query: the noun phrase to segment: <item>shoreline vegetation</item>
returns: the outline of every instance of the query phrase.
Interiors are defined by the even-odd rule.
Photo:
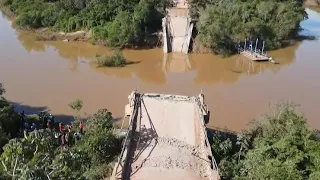
[[[166,4],[166,0],[137,0],[124,2],[115,0],[0,0],[0,7],[8,14],[15,16],[14,24],[20,29],[33,31],[37,34],[39,40],[76,40],[87,41],[93,44],[98,44],[107,45],[111,47],[123,48],[128,47],[133,48],[141,46],[148,46],[152,47],[159,43],[158,32],[161,28],[161,20],[164,15]]]
[[[31,30],[38,34],[38,40],[46,40],[85,41],[94,44],[99,44],[114,48],[128,48],[155,47],[162,43],[161,32],[162,30],[161,23],[169,4],[167,0],[126,0],[122,1],[114,0],[0,0],[0,7],[10,11],[15,18],[14,23],[18,28]],[[303,0],[267,0],[269,1],[259,0],[254,1],[248,0],[189,0],[190,6],[190,13],[193,19],[197,21],[194,32],[192,47],[192,52],[210,52],[226,56],[234,54],[237,51],[235,46],[239,40],[243,41],[251,36],[254,39],[258,38],[266,41],[266,50],[271,50],[276,49],[290,45],[289,41],[297,39],[301,21],[307,18]]]
[[[216,159],[219,168],[220,174],[222,180],[235,179],[279,179],[283,180],[302,179],[318,180],[320,176],[320,131],[310,129],[306,124],[306,118],[296,112],[294,103],[289,102],[278,104],[272,113],[264,115],[259,119],[251,122],[245,131],[238,133],[215,130],[212,131],[211,146],[213,154]]]
[[[81,118],[82,101],[77,100],[69,104],[69,107],[75,111],[74,121],[71,122],[71,131],[65,123],[60,131],[60,124],[61,120],[59,116],[55,117],[44,112],[38,112],[41,114],[33,114],[29,115],[15,111],[15,107],[2,96],[6,92],[0,82],[0,179],[8,180],[19,179],[23,180],[38,179],[49,179],[56,180],[60,179],[79,180],[84,180],[88,179],[93,180],[105,179],[111,175],[114,163],[121,151],[121,147],[122,137],[116,133],[115,129],[114,120],[111,113],[106,109],[100,109],[95,113],[86,118]],[[82,122],[84,123],[83,131],[79,129]],[[30,125],[27,126],[22,122],[26,122]],[[48,124],[42,123],[43,121],[48,122]]]
[[[2,95],[6,92],[0,82],[0,179],[48,179],[68,179],[73,180],[84,179],[104,179],[110,176],[115,162],[120,152],[123,139],[116,134],[112,115],[107,109],[102,109],[85,119],[81,117],[82,101],[78,100],[70,103],[69,107],[75,111],[74,120],[72,124],[72,130],[68,135],[68,142],[62,145],[58,137],[59,132],[57,123],[53,128],[41,128],[36,130],[28,129],[24,134],[20,131],[21,127],[19,123],[24,114],[16,112],[13,105],[8,102]],[[214,157],[218,165],[220,175],[222,180],[233,179],[273,179],[289,180],[296,179],[304,179],[317,180],[320,176],[320,130],[310,130],[306,123],[306,118],[296,112],[294,103],[286,102],[276,106],[273,112],[265,115],[259,119],[251,122],[246,130],[239,132],[232,132],[225,130],[209,130],[208,135]],[[26,122],[41,123],[41,117],[37,115],[26,115]],[[78,125],[81,121],[85,121],[83,132],[76,133]],[[58,116],[54,122],[59,123]]]

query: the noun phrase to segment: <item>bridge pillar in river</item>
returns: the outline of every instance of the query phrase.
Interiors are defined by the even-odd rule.
[[[181,52],[187,54],[189,49],[190,42],[194,25],[191,20],[191,18],[189,15],[189,6],[187,2],[187,0],[175,0],[177,1],[172,1],[171,4],[173,4],[171,8],[167,9],[167,14],[165,18],[164,17],[162,22],[163,32],[163,49],[164,53],[173,52]]]

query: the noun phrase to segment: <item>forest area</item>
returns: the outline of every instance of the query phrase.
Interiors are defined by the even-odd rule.
[[[15,179],[24,180],[62,179],[77,180],[88,179],[92,180],[97,179],[102,179],[111,175],[114,163],[121,150],[121,137],[114,133],[114,127],[112,114],[107,109],[100,109],[96,113],[91,115],[86,119],[81,118],[80,113],[82,102],[78,100],[70,103],[70,107],[75,110],[74,120],[72,123],[72,129],[68,134],[68,140],[66,144],[61,144],[60,138],[61,134],[57,128],[59,119],[53,127],[45,129],[41,127],[39,120],[38,115],[26,115],[26,122],[35,123],[38,128],[33,129],[25,128],[24,133],[20,125],[21,115],[10,102],[3,97],[5,90],[0,82],[0,180],[11,180]],[[86,122],[84,127],[82,135],[78,133],[77,127],[80,120]],[[76,134],[81,137],[78,140]]]
[[[72,32],[80,30],[91,31],[91,42],[102,41],[109,47],[135,47],[148,43],[152,35],[161,34],[161,20],[166,14],[165,9],[170,6],[167,0],[0,0],[0,7],[5,8],[15,14],[16,18],[15,24],[20,27],[29,28],[36,28],[47,27],[55,31]],[[267,50],[280,48],[287,45],[287,41],[297,38],[300,27],[299,23],[307,17],[303,4],[304,0],[194,0],[190,0],[190,12],[193,19],[197,21],[195,37],[201,44],[210,49],[216,54],[229,55],[236,52],[235,44],[239,41],[243,41],[249,37],[265,40]]]
[[[194,19],[197,19],[197,28],[198,34],[196,38],[204,45],[209,48],[214,52],[218,54],[229,55],[235,53],[236,49],[235,46],[238,41],[243,41],[250,38],[254,39],[258,38],[265,41],[267,50],[277,49],[287,45],[287,41],[297,38],[300,27],[300,22],[307,17],[303,4],[303,0],[191,0],[191,14]]]
[[[52,29],[53,31],[74,32],[79,30],[92,31],[92,42],[100,40],[104,40],[109,47],[123,47],[133,45],[137,45],[146,43],[145,41],[155,32],[159,29],[161,29],[161,20],[165,13],[166,0],[0,0],[0,6],[11,12],[16,16],[15,24],[19,27],[34,29],[46,27]]]

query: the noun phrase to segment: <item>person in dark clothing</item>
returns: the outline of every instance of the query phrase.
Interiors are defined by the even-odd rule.
[[[35,123],[32,123],[31,128],[33,130],[37,130],[37,127]]]
[[[27,130],[29,130],[29,123],[27,122],[24,123],[24,128]]]
[[[43,129],[46,129],[47,128],[48,118],[48,117],[45,113],[44,111],[43,114],[43,126],[44,124]]]
[[[41,122],[43,130],[44,129],[46,129],[47,125],[47,120],[45,116],[46,116],[44,111],[41,111],[39,115],[40,122]]]
[[[42,127],[44,127],[44,126],[43,122],[44,124],[43,119],[43,112],[42,111],[38,114],[39,120],[40,122]]]
[[[55,118],[51,113],[49,116],[50,121],[50,125],[52,129],[53,128],[55,123]]]
[[[25,119],[25,113],[23,110],[21,114],[20,112],[20,123],[21,127],[20,125],[22,131],[24,129]]]

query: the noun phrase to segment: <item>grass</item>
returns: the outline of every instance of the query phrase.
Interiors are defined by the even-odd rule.
[[[96,61],[100,68],[101,67],[122,67],[129,63],[124,57],[120,51],[121,50],[116,50],[112,55],[105,57],[101,57],[98,53],[96,56]]]

